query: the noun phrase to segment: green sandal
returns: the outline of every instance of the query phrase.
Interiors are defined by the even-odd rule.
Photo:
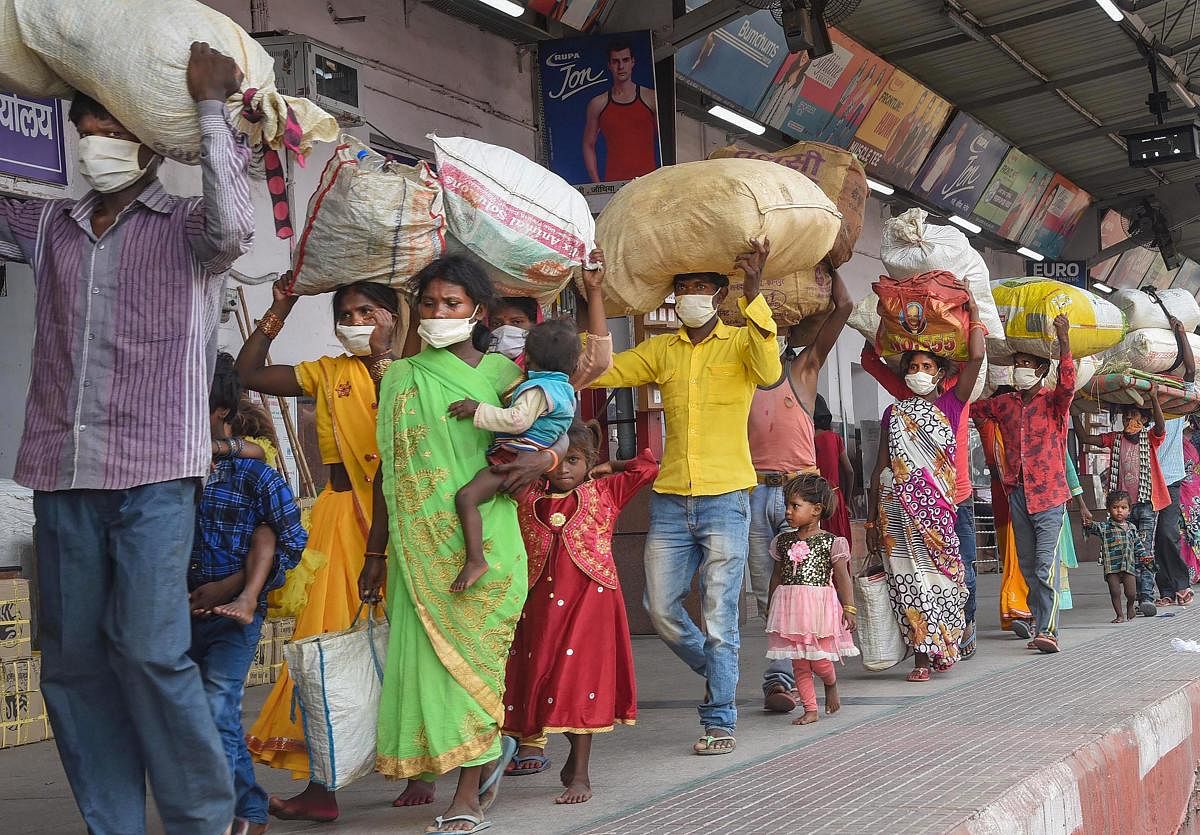
[[[733,736],[718,737],[706,734],[697,741],[693,747],[693,752],[698,755],[720,755],[732,753],[736,746],[736,740]],[[728,746],[715,747],[716,742],[728,742]]]

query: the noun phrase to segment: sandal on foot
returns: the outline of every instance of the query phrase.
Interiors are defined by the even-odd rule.
[[[532,755],[528,756],[515,756],[505,768],[505,776],[517,776],[537,774],[546,771],[551,765],[549,758],[544,755]],[[535,767],[523,767],[530,764]]]
[[[1026,639],[1030,639],[1034,637],[1034,632],[1028,621],[1021,619],[1017,619],[1012,622],[1011,627],[1011,631],[1019,637]]]
[[[764,709],[770,712],[786,714],[791,712],[796,708],[797,700],[794,693],[781,684],[774,684],[764,695]]]
[[[1155,617],[1157,614],[1157,609],[1154,603],[1150,601],[1145,601],[1138,604],[1138,610],[1142,617]]]
[[[906,681],[911,682],[930,682],[931,674],[930,668],[926,667],[919,668],[915,668],[908,673],[906,677]]]
[[[1186,589],[1177,593],[1175,597],[1175,604],[1181,606],[1187,605],[1193,602],[1194,598],[1194,594],[1191,589]]]
[[[963,660],[971,658],[977,652],[977,641],[976,624],[972,621],[965,630],[963,638],[960,642],[960,656]]]
[[[706,734],[699,739],[693,746],[693,752],[698,755],[722,755],[732,753],[736,746],[736,741],[734,737],[730,736],[718,737]],[[728,741],[728,745],[724,745],[720,747],[715,747],[715,743]]]
[[[1037,650],[1043,653],[1050,654],[1059,652],[1059,646],[1055,637],[1048,634],[1041,634],[1031,642]]]
[[[425,830],[426,835],[464,835],[468,833],[476,833],[491,828],[493,823],[469,814],[461,814],[446,817],[440,816],[435,818],[434,826]],[[448,830],[443,827],[447,824],[461,821],[471,823],[473,828],[467,830]]]
[[[496,801],[499,793],[500,779],[504,774],[509,761],[514,757],[518,747],[517,739],[507,736],[502,736],[501,745],[501,753],[496,762],[496,766],[486,779],[481,782],[478,793],[481,811],[486,813]]]
[[[1156,600],[1154,605],[1159,608],[1172,606],[1177,604],[1174,598],[1163,597]]]

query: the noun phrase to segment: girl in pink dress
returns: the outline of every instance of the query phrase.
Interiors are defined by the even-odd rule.
[[[792,659],[796,685],[805,712],[791,723],[798,725],[814,724],[818,717],[813,674],[819,676],[824,684],[826,712],[831,715],[841,709],[833,661],[860,655],[851,635],[856,627],[856,613],[849,571],[850,549],[846,539],[821,530],[821,522],[837,509],[837,501],[829,482],[816,474],[802,474],[785,485],[786,517],[791,530],[777,536],[770,549],[776,562],[771,582],[771,596],[767,621],[768,659]]]

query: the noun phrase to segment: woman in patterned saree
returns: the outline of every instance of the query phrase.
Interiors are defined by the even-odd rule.
[[[484,815],[494,798],[503,769],[516,747],[511,740],[501,743],[505,667],[513,633],[527,594],[526,556],[513,499],[503,493],[481,507],[489,571],[463,593],[448,590],[464,559],[464,539],[455,509],[455,492],[484,467],[492,436],[469,422],[449,418],[449,405],[465,398],[499,407],[502,395],[522,377],[518,366],[499,353],[485,353],[490,335],[480,323],[495,295],[487,276],[469,261],[453,256],[436,260],[414,277],[418,332],[426,346],[418,355],[395,361],[384,375],[379,394],[378,438],[382,479],[376,479],[373,516],[360,583],[362,600],[376,602],[386,578],[390,636],[378,725],[378,770],[388,777],[428,781],[459,767],[456,795],[429,832],[473,832],[487,827]],[[509,492],[521,489],[557,463],[555,450],[523,454],[506,466]]]
[[[931,668],[946,671],[959,658],[959,644],[965,625],[964,606],[968,595],[955,527],[956,426],[975,385],[984,357],[984,332],[973,298],[970,302],[969,357],[961,368],[956,385],[939,395],[940,383],[951,377],[949,361],[923,352],[909,352],[902,357],[906,385],[916,395],[888,407],[882,419],[883,435],[872,480],[870,517],[866,526],[869,550],[884,557],[891,601],[905,642],[915,653],[915,667],[906,678],[912,682],[929,681]]]

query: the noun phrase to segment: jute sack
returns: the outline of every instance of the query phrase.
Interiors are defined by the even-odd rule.
[[[70,86],[55,75],[40,57],[22,42],[18,26],[15,5],[16,0],[0,0],[0,92],[16,93],[23,96],[69,98],[73,92]]]
[[[709,155],[709,159],[736,158],[768,160],[799,171],[812,179],[835,204],[842,215],[842,223],[829,254],[830,264],[836,268],[850,260],[854,252],[854,247],[861,233],[868,192],[865,169],[860,161],[848,151],[831,145],[815,142],[799,142],[789,147],[775,152],[765,152],[733,145],[721,147]]]
[[[414,274],[445,251],[445,220],[441,187],[424,162],[415,167],[389,162],[381,172],[360,169],[356,155],[367,147],[352,136],[345,136],[325,168],[309,204],[308,217],[293,256],[294,293],[302,296],[323,293],[354,282],[373,281],[401,288]]]
[[[1071,285],[1056,281],[1033,277],[1004,280],[992,284],[992,291],[1011,351],[1054,359],[1059,355],[1059,348],[1053,325],[1054,320],[1061,312],[1070,320],[1070,346],[1073,357],[1078,358],[1100,353],[1118,344],[1125,335],[1125,318],[1117,307],[1093,294]]]
[[[841,225],[841,215],[834,203],[807,177],[787,167],[763,160],[743,159],[716,159],[663,167],[620,188],[597,220],[597,240],[606,255],[607,267],[605,290],[610,315],[654,311],[672,291],[674,275],[693,272],[733,273],[736,256],[751,250],[751,239],[770,239],[771,249],[763,277],[763,290],[778,290],[772,308],[780,325],[792,324],[828,308],[828,292],[822,300],[813,290],[812,270],[830,251]],[[731,286],[729,294],[733,311],[742,291]]]
[[[195,0],[14,0],[22,40],[61,79],[104,105],[109,112],[144,143],[162,155],[187,164],[199,163],[201,138],[196,105],[187,91],[186,75],[191,43],[199,40],[233,59],[245,75],[241,92],[257,89],[250,104],[263,112],[261,120],[255,124],[245,120],[242,92],[227,100],[226,105],[236,130],[246,133],[255,147],[264,140],[271,148],[282,150],[287,109],[290,105],[301,127],[300,152],[307,153],[314,141],[335,141],[339,132],[336,120],[308,99],[285,97],[276,90],[273,60],[260,44],[229,18]]]

